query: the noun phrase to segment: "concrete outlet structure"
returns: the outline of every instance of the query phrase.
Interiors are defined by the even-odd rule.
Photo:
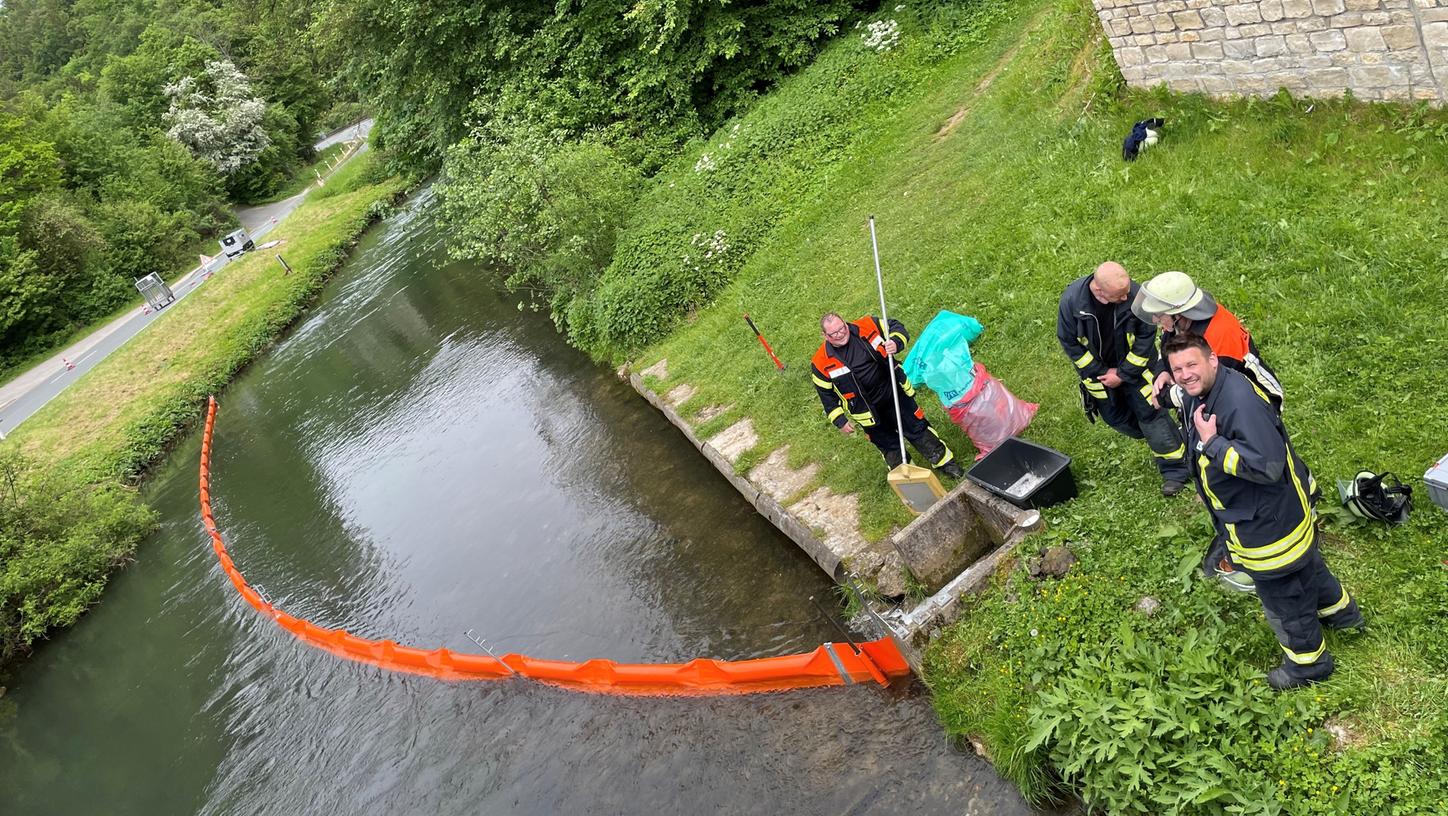
[[[1174,91],[1227,95],[1269,96],[1284,88],[1295,95],[1320,98],[1340,96],[1349,91],[1359,99],[1448,103],[1448,0],[1110,0],[1092,0],[1127,84],[1143,87],[1165,84]]]

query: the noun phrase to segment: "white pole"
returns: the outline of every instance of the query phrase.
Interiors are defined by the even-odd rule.
[[[889,333],[889,323],[885,298],[874,219],[872,214],[868,219],[881,309],[881,320],[886,342],[890,342]],[[892,355],[887,355],[887,364],[891,386],[891,391],[897,423],[897,429],[902,465],[906,463],[907,457],[903,432],[903,421],[900,414],[899,393],[895,377],[895,363]]]

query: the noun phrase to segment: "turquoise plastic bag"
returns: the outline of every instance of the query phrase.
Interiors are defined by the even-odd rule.
[[[975,381],[974,365],[968,344],[976,340],[983,332],[983,326],[975,318],[941,310],[925,327],[916,338],[903,364],[904,372],[914,383],[928,386],[946,408],[951,407],[969,392]]]

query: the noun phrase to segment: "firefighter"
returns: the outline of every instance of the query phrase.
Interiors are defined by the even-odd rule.
[[[1181,332],[1165,342],[1163,349],[1174,378],[1183,391],[1182,429],[1195,464],[1193,473],[1201,499],[1208,509],[1219,535],[1225,539],[1235,564],[1253,578],[1264,612],[1285,654],[1284,662],[1266,677],[1273,689],[1284,690],[1325,680],[1334,670],[1333,658],[1326,649],[1323,627],[1361,630],[1364,621],[1357,605],[1326,566],[1318,547],[1308,469],[1295,452],[1280,417],[1268,397],[1243,374],[1222,364],[1203,336]]]
[[[1162,495],[1170,497],[1182,492],[1189,475],[1183,442],[1177,426],[1165,410],[1151,403],[1156,352],[1154,326],[1133,313],[1129,305],[1138,288],[1120,264],[1108,262],[1101,264],[1094,272],[1071,283],[1060,298],[1057,327],[1059,344],[1078,372],[1085,414],[1091,422],[1098,415],[1112,428],[1132,438],[1144,438],[1153,452],[1163,480]]]
[[[824,341],[811,359],[811,376],[827,419],[844,434],[852,434],[859,426],[884,457],[889,469],[905,462],[896,431],[895,404],[891,394],[889,366],[895,366],[895,380],[904,435],[932,467],[957,480],[965,474],[951,451],[930,425],[914,399],[914,388],[893,356],[909,341],[902,323],[892,319],[887,333],[877,318],[868,315],[848,323],[833,311],[820,318]]]
[[[1201,335],[1221,363],[1245,375],[1259,391],[1267,396],[1276,411],[1282,412],[1283,389],[1271,368],[1264,362],[1250,334],[1235,316],[1182,272],[1171,271],[1162,273],[1143,283],[1133,299],[1132,310],[1141,318],[1153,322],[1160,328],[1163,346],[1179,332]],[[1236,569],[1230,558],[1225,538],[1219,535],[1211,544],[1202,561],[1202,571],[1209,578],[1215,576],[1228,588],[1245,592],[1255,591],[1251,576]],[[1162,392],[1171,386],[1172,379],[1164,358],[1156,366],[1152,405],[1173,404],[1180,408],[1179,392],[1168,401]],[[1309,477],[1309,494],[1315,502],[1317,491],[1316,481]]]
[[[1221,363],[1241,372],[1266,394],[1280,413],[1283,400],[1283,389],[1271,368],[1264,362],[1251,335],[1234,314],[1218,303],[1210,294],[1196,286],[1188,275],[1177,270],[1159,274],[1141,285],[1132,302],[1132,309],[1140,318],[1154,323],[1161,331],[1163,344],[1177,332],[1188,332],[1203,336]],[[1153,403],[1161,404],[1161,391],[1172,383],[1165,361],[1161,360],[1156,367]]]

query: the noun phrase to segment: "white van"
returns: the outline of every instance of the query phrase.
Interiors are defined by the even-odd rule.
[[[242,253],[255,249],[254,242],[245,229],[238,229],[224,237],[220,241],[222,251],[228,259],[234,259]]]

